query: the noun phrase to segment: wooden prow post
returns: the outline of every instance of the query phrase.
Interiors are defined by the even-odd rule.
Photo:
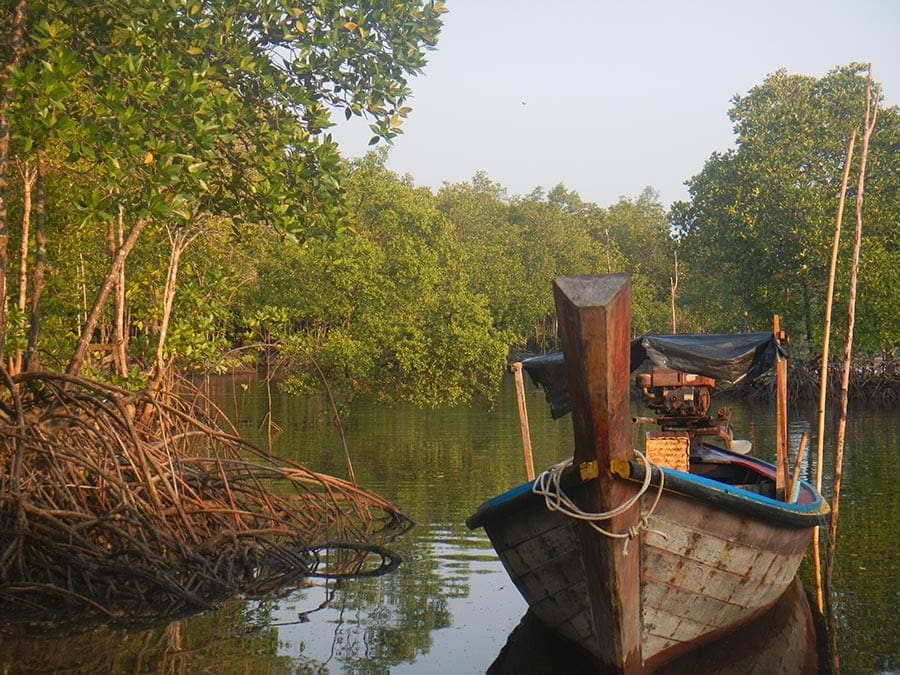
[[[790,498],[786,494],[788,483],[788,431],[787,408],[787,360],[777,353],[775,366],[776,384],[776,499],[786,501]],[[776,344],[780,346],[784,337],[780,327],[780,318],[776,314],[773,318],[773,328]]]
[[[616,274],[602,277],[567,277],[554,280],[554,294],[562,341],[572,410],[575,446],[574,463],[598,462],[599,478],[580,494],[580,508],[594,512],[606,511],[620,505],[635,492],[635,487],[610,473],[611,459],[630,460],[635,456],[631,447],[629,404],[631,292],[629,275]],[[631,673],[641,670],[640,589],[639,542],[635,541],[626,549],[628,539],[614,539],[601,535],[583,523],[580,530],[588,568],[588,592],[599,641],[599,653],[607,655],[604,665],[616,672]],[[606,522],[604,527],[613,532],[627,532],[638,523],[638,506]]]
[[[519,417],[521,434],[523,446],[523,454],[527,479],[532,482],[535,478],[532,449],[525,396],[522,371],[523,367],[521,362],[515,362],[510,367],[514,376]]]

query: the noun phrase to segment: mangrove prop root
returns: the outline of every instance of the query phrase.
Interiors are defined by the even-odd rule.
[[[887,408],[895,407],[900,399],[900,360],[888,358],[854,360],[848,383],[849,399],[857,404]],[[821,384],[820,362],[795,359],[789,363],[790,374],[788,396],[792,403],[818,400]],[[773,397],[774,385],[772,378],[762,377],[752,383],[738,385],[735,389],[738,397],[753,401],[769,400]],[[840,399],[842,368],[838,361],[830,361],[826,379],[826,400],[835,402]]]
[[[0,615],[7,621],[33,621],[69,615],[129,620],[179,614],[202,609],[235,594],[258,595],[278,592],[310,575],[326,577],[381,574],[394,568],[400,559],[383,546],[413,524],[396,507],[348,482],[311,471],[295,463],[275,459],[228,432],[220,413],[193,390],[189,395],[133,393],[77,377],[46,373],[26,373],[13,378],[0,373]]]

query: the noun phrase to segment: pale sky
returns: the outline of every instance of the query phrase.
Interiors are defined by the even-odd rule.
[[[411,174],[415,183],[437,189],[445,182],[468,181],[480,170],[515,195],[529,194],[537,185],[549,189],[560,183],[605,208],[623,197],[636,198],[648,185],[657,191],[664,206],[689,196],[683,182],[701,171],[711,153],[731,148],[734,139],[727,113],[734,95],[743,94],[782,67],[790,73],[821,77],[836,66],[856,62],[873,63],[873,77],[883,85],[887,105],[900,102],[900,0],[753,0],[749,2],[658,0],[447,0],[442,33],[423,75],[412,79],[411,113],[389,153],[388,167],[401,174]],[[331,129],[345,156],[355,157],[367,152],[368,124],[354,120]]]

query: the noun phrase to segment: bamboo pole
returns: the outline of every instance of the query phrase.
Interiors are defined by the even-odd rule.
[[[786,495],[788,468],[788,433],[787,410],[787,360],[777,352],[775,366],[776,384],[776,499],[783,501],[788,500]],[[773,331],[777,345],[781,346],[783,339],[779,315],[774,315],[773,320]]]
[[[532,482],[535,478],[532,449],[525,397],[524,382],[522,372],[522,362],[516,362],[509,367],[513,373],[515,382],[521,434],[523,447],[523,455],[526,471],[527,479]]]
[[[838,206],[836,215],[829,273],[823,334],[817,428],[817,443],[815,485],[817,491],[821,494],[823,478],[825,410],[827,391],[830,333],[837,260],[846,194],[856,137],[855,128],[850,135],[845,160]],[[820,527],[814,528],[813,541],[813,555],[817,605],[820,613],[824,611],[820,542]]]
[[[825,573],[825,583],[826,615],[831,645],[833,672],[839,672],[839,656],[837,646],[837,626],[833,603],[833,590],[831,585],[836,547],[839,510],[842,479],[842,469],[846,429],[848,398],[849,374],[851,365],[858,273],[861,244],[864,182],[869,143],[877,117],[877,106],[872,107],[872,69],[870,63],[867,80],[865,116],[861,148],[860,164],[856,200],[856,226],[854,232],[853,249],[849,285],[847,332],[842,362],[841,403],[836,449],[833,490]]]

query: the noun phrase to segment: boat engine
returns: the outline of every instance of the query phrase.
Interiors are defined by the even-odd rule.
[[[637,384],[642,390],[647,406],[663,414],[665,418],[684,421],[705,418],[710,405],[710,389],[715,387],[715,381],[711,378],[679,371],[660,368],[654,368],[652,372],[638,375]]]
[[[709,377],[655,366],[650,373],[640,373],[636,379],[636,384],[641,389],[647,406],[656,412],[656,418],[635,418],[639,422],[651,422],[659,425],[664,432],[676,432],[674,436],[689,436],[692,454],[699,450],[703,436],[717,436],[723,440],[728,449],[732,445],[731,410],[726,407],[718,408],[715,418],[709,415],[710,399],[710,390],[715,387],[715,380]]]

